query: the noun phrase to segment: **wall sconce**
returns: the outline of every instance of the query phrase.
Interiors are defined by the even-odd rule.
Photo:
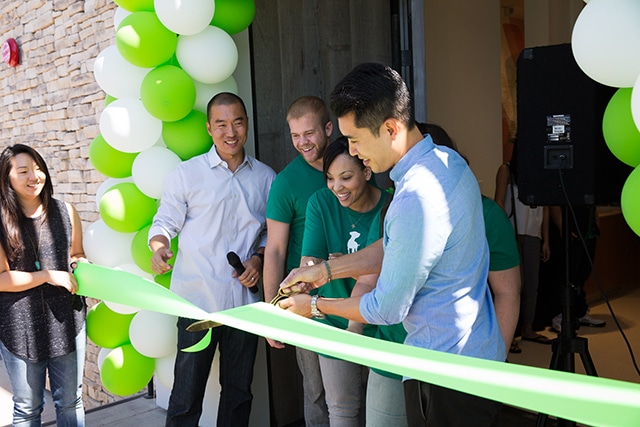
[[[19,50],[17,42],[14,38],[9,38],[3,43],[2,48],[2,55],[4,60],[8,65],[12,67],[16,67],[20,63],[19,54]]]

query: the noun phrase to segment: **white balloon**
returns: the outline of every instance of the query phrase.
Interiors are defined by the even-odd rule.
[[[128,11],[125,9],[121,7],[117,7],[114,14],[113,21],[114,19],[113,25],[114,23],[114,30],[117,31],[117,30],[124,18],[125,18],[131,14],[132,12]]]
[[[108,355],[113,349],[105,348],[100,348],[97,358],[97,363],[98,369],[100,372],[103,363],[106,358]]]
[[[178,34],[189,35],[197,34],[206,28],[210,23],[214,15],[215,3],[211,0],[189,0],[185,1],[169,0],[154,0],[154,7],[157,17],[166,28]]]
[[[140,310],[139,308],[131,306],[104,300],[105,305],[114,312],[125,315],[133,314],[139,312]]]
[[[140,99],[140,86],[144,78],[150,69],[146,68],[141,68],[133,65],[123,58],[114,44],[104,49],[97,57],[94,63],[94,76],[99,86],[108,94],[116,98],[124,98],[128,97],[136,99]]]
[[[113,186],[119,183],[126,182],[133,182],[133,177],[128,177],[126,178],[107,178],[98,188],[96,192],[96,205],[98,213],[100,209],[99,203],[100,205],[100,200],[106,191]]]
[[[177,165],[181,163],[181,159],[173,152],[166,148],[158,147],[154,146],[140,153],[135,159],[132,168],[132,174],[134,182],[140,191],[151,198],[160,199],[164,188],[165,177],[176,168]]]
[[[125,264],[122,264],[115,267],[117,269],[125,271],[139,276],[149,280],[153,282],[153,275],[146,272],[141,269],[134,263],[129,263]],[[130,251],[131,243],[129,247],[129,253]]]
[[[632,117],[634,121],[636,127],[640,130],[640,75],[639,75],[633,87],[631,94],[631,107]]]
[[[229,92],[238,95],[238,86],[235,77],[231,76],[219,83],[207,84],[194,80],[196,91],[196,99],[194,109],[202,112],[206,114],[208,102],[217,94],[223,92]]]
[[[176,56],[181,67],[195,80],[209,84],[222,82],[232,75],[238,63],[238,51],[235,43],[231,36],[223,30],[217,27],[209,25],[202,31],[194,35],[179,35],[177,45]]]
[[[592,79],[602,84],[614,87],[632,87],[640,72],[640,24],[640,0],[591,0],[583,9],[577,19],[572,32],[572,48],[575,59],[581,69]]]
[[[86,230],[83,234],[83,246],[87,259],[92,263],[109,267],[114,267],[118,265],[132,263],[131,246],[135,233],[121,233],[113,230],[105,224],[101,219],[88,226]]]
[[[176,352],[177,344],[177,326],[176,328],[177,317],[161,313],[151,311],[141,310],[132,319],[129,329],[129,335],[131,343],[138,352],[148,357],[155,358],[163,357]]]
[[[155,368],[156,378],[166,387],[170,390],[172,388],[174,380],[174,369],[176,354],[176,350],[174,352],[166,356],[159,358],[155,359]]]
[[[123,152],[134,153],[143,151],[154,145],[161,136],[162,130],[162,121],[152,116],[145,108],[139,99],[127,98],[122,98],[114,101],[105,107],[101,115],[99,125],[100,131],[106,142],[114,148]]]

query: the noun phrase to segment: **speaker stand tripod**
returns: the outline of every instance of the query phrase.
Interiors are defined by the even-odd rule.
[[[563,209],[562,228],[565,255],[564,282],[562,288],[562,315],[561,332],[552,342],[552,357],[549,369],[575,373],[575,355],[579,353],[586,375],[597,376],[596,370],[588,350],[588,340],[583,337],[577,337],[576,332],[579,326],[579,321],[575,313],[575,304],[574,299],[575,291],[570,280],[570,243],[571,235],[569,209],[568,205]],[[548,416],[547,414],[538,414],[536,427],[544,427]],[[558,419],[558,427],[575,427],[576,423],[568,420]]]

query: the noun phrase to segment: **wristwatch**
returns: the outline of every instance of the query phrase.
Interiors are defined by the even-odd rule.
[[[254,252],[251,256],[251,257],[256,256],[262,261],[263,264],[264,262],[264,254],[258,252]]]
[[[313,318],[318,319],[324,319],[325,315],[317,308],[317,303],[318,295],[313,295],[311,301],[311,313]]]

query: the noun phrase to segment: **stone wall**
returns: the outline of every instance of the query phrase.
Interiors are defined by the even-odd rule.
[[[84,229],[99,218],[95,201],[97,188],[106,178],[93,169],[89,160],[89,144],[99,132],[98,122],[104,103],[104,94],[95,81],[93,73],[93,61],[103,49],[115,43],[115,31],[113,27],[113,16],[117,5],[111,0],[2,0],[0,8],[1,43],[10,38],[15,38],[20,48],[20,64],[13,68],[2,62],[0,66],[0,93],[2,98],[0,112],[0,144],[1,148],[17,143],[31,145],[43,155],[51,172],[56,196],[75,205],[83,222]],[[121,399],[106,392],[101,384],[96,363],[98,348],[89,341],[85,374],[85,402],[87,409]]]

